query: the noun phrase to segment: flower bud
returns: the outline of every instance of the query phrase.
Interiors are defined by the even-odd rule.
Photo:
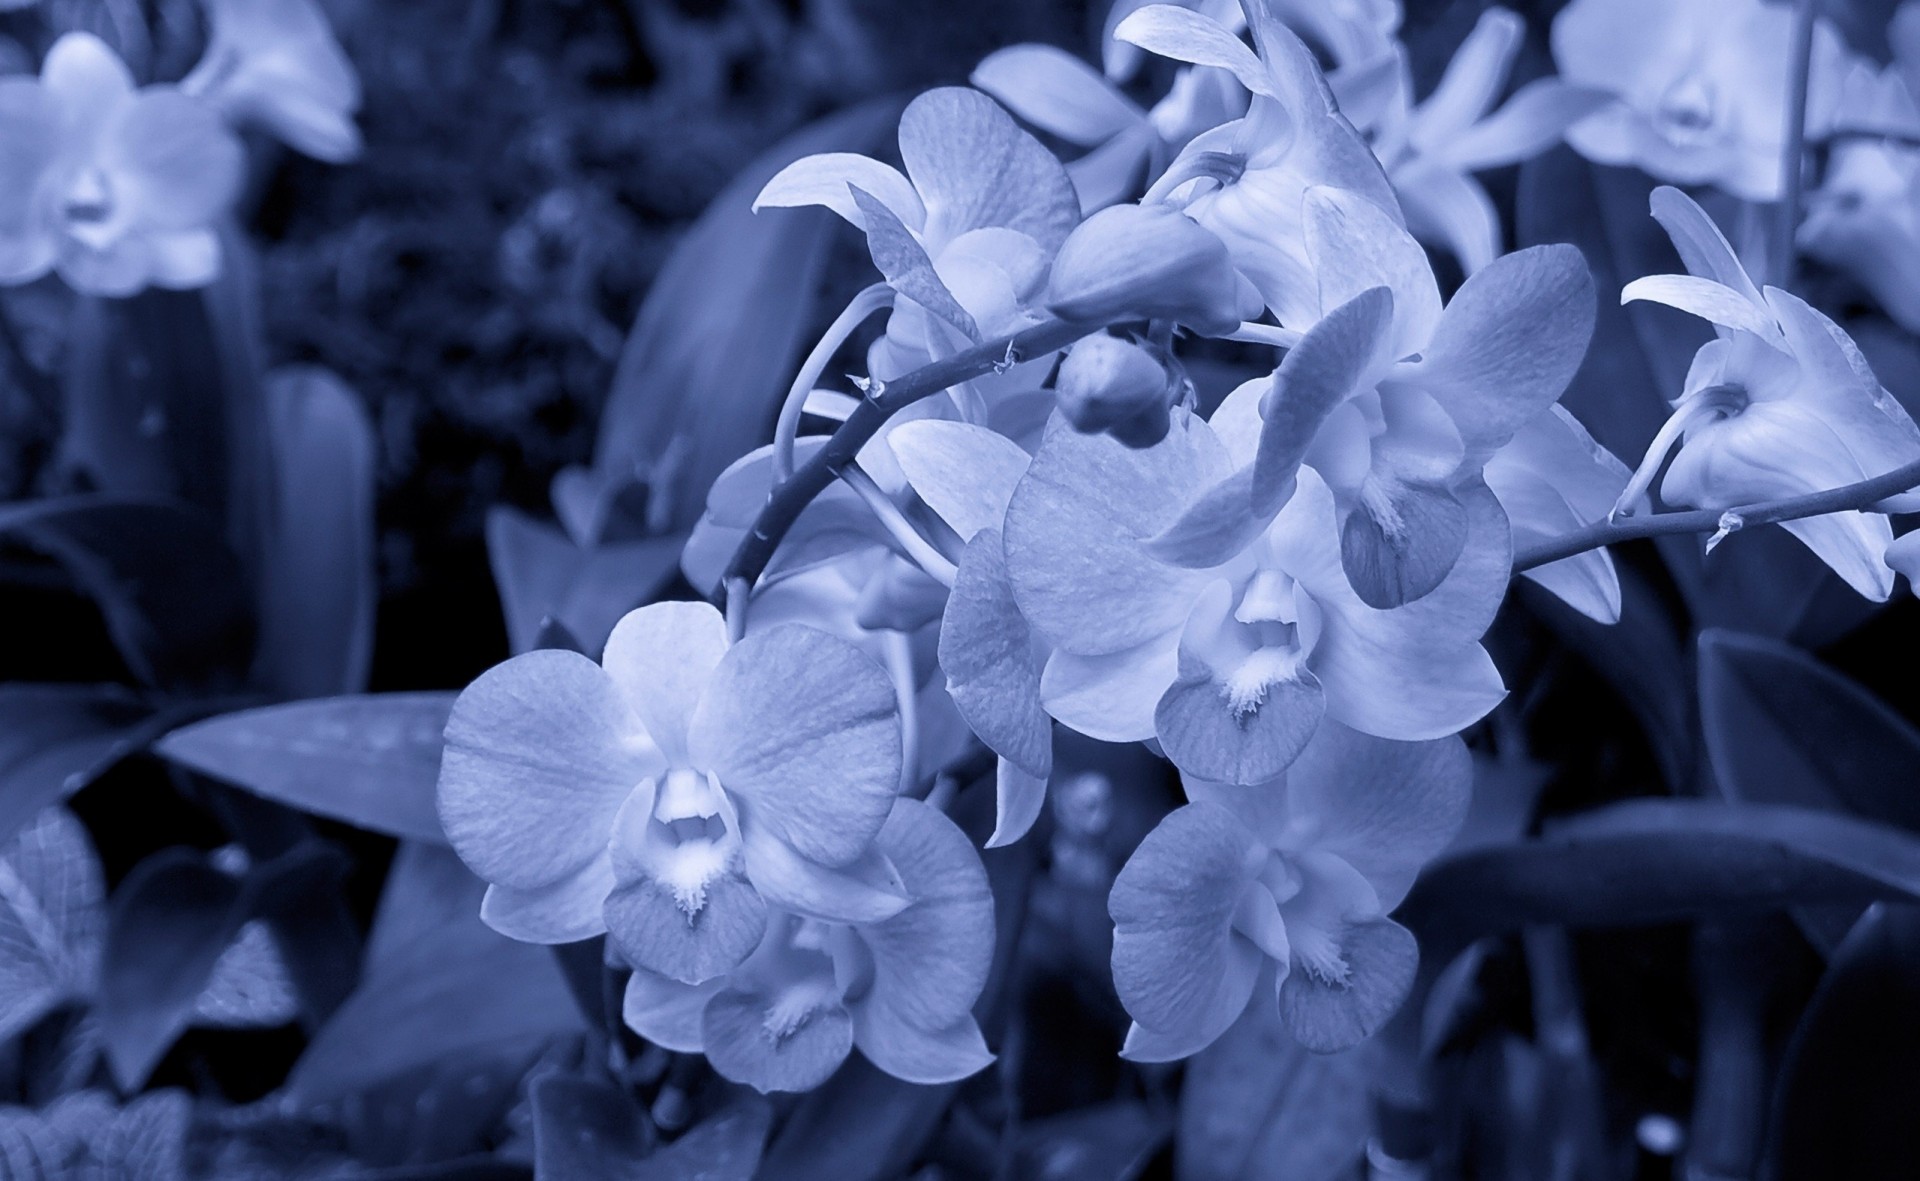
[[[1173,385],[1163,365],[1142,346],[1107,335],[1093,335],[1075,344],[1062,363],[1055,386],[1060,409],[1074,428],[1084,433],[1106,432],[1127,446],[1138,449],[1152,446],[1165,436],[1169,426],[1169,409]]]
[[[1202,334],[1223,335],[1241,323],[1241,277],[1233,268],[1224,241],[1186,215],[1165,205],[1116,205],[1092,214],[1066,238],[1054,259],[1046,302],[1051,311],[1069,322],[1106,324],[1129,319],[1163,319],[1177,321]]]

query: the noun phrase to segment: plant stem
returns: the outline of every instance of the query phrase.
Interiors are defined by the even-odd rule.
[[[1706,509],[1600,521],[1556,538],[1516,551],[1513,568],[1516,573],[1617,542],[1666,534],[1732,532],[1756,525],[1781,522],[1864,508],[1886,498],[1920,486],[1920,460],[1869,479],[1836,488],[1800,496],[1718,510]]]
[[[1795,238],[1802,205],[1802,183],[1806,138],[1806,115],[1814,29],[1819,0],[1796,0],[1795,7],[1784,147],[1781,163],[1781,199],[1776,212],[1774,239],[1768,260],[1771,284],[1783,288],[1789,286],[1794,266]]]
[[[732,558],[715,596],[723,599],[727,585],[741,579],[750,587],[767,565],[777,547],[802,511],[855,460],[860,450],[892,415],[909,405],[971,379],[1060,349],[1103,326],[1050,320],[1009,336],[988,341],[887,383],[875,383],[861,403],[818,452],[787,479],[777,484]]]

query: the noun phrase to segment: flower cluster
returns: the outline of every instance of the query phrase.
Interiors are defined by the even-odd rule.
[[[1516,571],[1516,555],[1637,508],[1661,473],[1668,503],[1715,510],[1835,488],[1920,460],[1920,435],[1835,323],[1783,289],[1758,286],[1712,220],[1678,189],[1659,188],[1652,201],[1690,275],[1637,278],[1621,297],[1668,303],[1713,323],[1668,425],[1633,473],[1559,404],[1590,345],[1597,294],[1579,250],[1552,244],[1505,252],[1492,202],[1472,174],[1568,141],[1587,156],[1766,200],[1775,193],[1785,98],[1733,63],[1785,42],[1785,11],[1753,1],[1710,21],[1707,6],[1575,1],[1552,30],[1563,72],[1500,100],[1525,30],[1513,13],[1488,11],[1429,96],[1414,95],[1394,4],[1126,4],[1102,71],[1056,50],[1021,45],[990,57],[964,87],[922,94],[899,122],[900,168],[851,153],[802,158],[765,185],[758,206],[825,206],[862,232],[881,281],[857,296],[801,366],[770,443],[718,478],[681,562],[691,585],[727,605],[655,603],[619,623],[600,663],[562,650],[518,655],[465,690],[449,728],[440,809],[456,850],[491,884],[484,917],[511,936],[556,943],[603,933],[629,976],[624,1017],[636,1031],[765,1091],[813,1086],[856,1047],[883,1070],[917,1083],[960,1078],[989,1060],[974,1016],[993,951],[992,901],[978,857],[930,798],[975,738],[996,756],[997,846],[1020,840],[1043,814],[1057,724],[1099,740],[1146,744],[1180,771],[1188,799],[1145,838],[1112,885],[1113,982],[1134,1023],[1123,1053],[1141,1060],[1177,1059],[1209,1045],[1259,997],[1309,1049],[1335,1051],[1369,1037],[1397,1009],[1414,979],[1415,939],[1388,916],[1462,823],[1473,775],[1463,739],[1507,694],[1484,640]],[[1787,525],[1864,595],[1891,592],[1886,511],[1920,506],[1911,496]],[[1598,546],[1519,571],[1593,621],[1620,618],[1620,581]],[[1186,364],[1193,337],[1234,340],[1268,361],[1225,396],[1204,396]],[[855,396],[815,388],[830,358],[883,310]],[[1122,90],[1146,51],[1175,61],[1166,97],[1145,108]],[[1824,24],[1812,41],[1813,92],[1848,63]],[[989,96],[1084,155],[1065,165]],[[1452,253],[1465,280],[1446,291],[1427,248]],[[836,431],[802,436],[809,414]]]
[[[244,153],[234,129],[259,124],[307,153],[336,162],[356,155],[359,141],[350,119],[358,103],[358,83],[313,0],[215,0],[208,5],[212,31],[205,58],[181,83],[138,86],[125,64],[104,41],[88,33],[66,33],[49,49],[37,78],[0,78],[0,117],[8,129],[0,153],[0,284],[23,284],[54,271],[78,292],[108,296],[128,296],[148,287],[197,288],[214,280],[221,268],[220,229],[243,185]]]

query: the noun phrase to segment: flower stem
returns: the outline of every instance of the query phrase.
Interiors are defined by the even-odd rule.
[[[1803,175],[1806,140],[1806,119],[1813,38],[1819,0],[1796,0],[1795,6],[1784,148],[1781,163],[1781,198],[1777,209],[1773,243],[1767,259],[1771,285],[1786,288],[1794,270],[1795,238],[1801,212]]]
[[[877,283],[860,291],[830,326],[804,361],[782,405],[776,425],[772,458],[775,479],[783,481],[792,476],[795,443],[806,399],[834,353],[863,321],[876,312],[892,306],[894,292],[886,283]]]
[[[1920,487],[1920,460],[1869,479],[1816,493],[1718,510],[1708,509],[1600,521],[1553,539],[1516,551],[1513,568],[1516,573],[1591,550],[1629,540],[1667,534],[1732,532],[1757,525],[1801,519],[1840,511],[1864,509],[1888,497]]]
[[[852,463],[862,448],[893,414],[905,407],[968,380],[1062,348],[1104,326],[1050,320],[1009,336],[988,341],[884,384],[877,383],[825,445],[788,479],[778,483],[735,553],[715,594],[724,595],[727,583],[743,578],[749,586],[756,580],[801,512]]]

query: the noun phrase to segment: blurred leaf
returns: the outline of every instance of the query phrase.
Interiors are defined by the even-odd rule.
[[[262,551],[259,668],[260,680],[278,694],[293,697],[314,697],[363,691],[371,657],[376,602],[374,502],[378,462],[373,427],[357,396],[327,370],[303,367],[280,370],[268,378],[265,391],[272,473]]]
[[[266,921],[254,919],[243,924],[237,937],[218,958],[205,987],[194,1004],[190,1025],[225,1029],[268,1028],[291,1023],[299,1013],[299,1000],[286,965]]]
[[[1592,927],[1648,924],[1809,904],[1920,898],[1920,839],[1881,825],[1811,809],[1778,805],[1732,805],[1694,800],[1638,799],[1587,812],[1555,826],[1538,839],[1444,855],[1426,869],[1397,916],[1418,935],[1426,964],[1442,964],[1474,938],[1537,923]]]
[[[399,693],[339,697],[252,709],[220,716],[171,732],[156,745],[156,752],[187,767],[296,808],[394,836],[444,843],[435,800],[442,736],[454,693]]]
[[[1706,742],[1721,787],[1733,798],[1756,803],[1797,804],[1865,817],[1920,833],[1920,733],[1871,693],[1798,650],[1775,640],[1711,629],[1700,636],[1700,699]]]
[[[541,1076],[529,1088],[534,1123],[535,1175],[541,1181],[562,1181],[567,1178],[596,1178],[610,1181],[631,1177],[637,1181],[651,1175],[643,1160],[654,1142],[653,1125],[628,1091],[606,1079],[557,1072]]]
[[[718,1112],[645,1160],[647,1181],[751,1181],[771,1175],[757,1172],[771,1121],[772,1107],[758,1096],[746,1096],[730,1107]]]
[[[118,761],[144,746],[170,719],[157,717],[131,694],[117,686],[0,684],[0,840],[5,840],[45,806],[70,797]]]
[[[1601,625],[1570,608],[1542,588],[1524,580],[1516,583],[1521,601],[1565,643],[1611,684],[1638,720],[1670,789],[1677,791],[1689,790],[1694,776],[1694,696],[1686,688],[1690,680],[1685,659],[1685,635],[1661,599],[1637,570],[1625,563],[1616,563],[1622,591],[1622,618],[1614,625]]]
[[[153,685],[202,684],[221,671],[236,671],[246,656],[252,636],[252,612],[244,571],[220,532],[205,515],[167,501],[108,496],[74,496],[0,507],[0,534],[13,537],[57,559],[84,592],[98,604],[117,648],[136,678]]]
[[[760,1181],[812,1181],[817,1178],[832,1178],[836,1181],[870,1181],[897,1176],[913,1160],[938,1123],[958,1087],[954,1084],[924,1086],[897,1081],[856,1054],[820,1088],[804,1096],[768,1149]]]
[[[688,231],[655,279],[622,356],[603,415],[593,468],[606,498],[634,479],[646,480],[651,494],[647,513],[656,532],[693,527],[703,510],[705,493],[724,467],[762,441],[801,352],[838,219],[821,209],[751,211],[752,202],[775,172],[804,155],[833,151],[874,153],[886,143],[902,105],[895,99],[879,99],[842,111],[783,140],[744,169]]]
[[[99,1006],[108,1059],[117,1082],[125,1091],[138,1088],[175,1038],[183,1031],[216,963],[245,920],[243,885],[191,852],[177,849],[161,851],[136,866],[113,896]]]
[[[1289,1181],[1334,1181],[1348,1177],[1363,1153],[1371,1125],[1367,1072],[1357,1050],[1324,1056],[1307,1051],[1281,1030],[1274,1004],[1255,1002],[1226,1034],[1191,1060],[1182,1093],[1176,1154],[1176,1172],[1181,1181],[1261,1181],[1266,1178],[1285,1178]]]
[[[187,1092],[170,1088],[135,1096],[115,1115],[98,1137],[91,1142],[91,1152],[99,1167],[99,1176],[144,1181],[187,1181],[186,1143],[194,1107]]]
[[[1083,1108],[1023,1126],[1018,1150],[1019,1176],[1037,1181],[1131,1181],[1138,1178],[1173,1131],[1168,1114],[1137,1101],[1122,1101]]]
[[[1913,1119],[1915,1095],[1920,1095],[1920,1025],[1913,1017],[1920,1008],[1920,910],[1911,905],[1878,905],[1870,909],[1843,942],[1804,1013],[1788,1049],[1776,1097],[1771,1176],[1779,1181],[1824,1181],[1829,1178],[1868,1181],[1913,1177],[1920,1155],[1920,1124]]]
[[[91,995],[98,977],[103,938],[105,891],[100,864],[85,830],[65,808],[48,806],[0,849],[0,1042],[15,1036],[64,1001]]]
[[[653,597],[676,572],[685,534],[583,547],[562,532],[507,506],[496,506],[489,512],[486,531],[490,564],[502,604],[512,650],[517,654],[541,646],[538,633],[549,619],[558,622],[596,654],[621,616]]]
[[[315,1036],[290,1076],[288,1090],[305,1102],[324,1102],[345,1097],[395,1075],[468,1051],[503,1057],[522,1056],[546,1039],[581,1031],[580,1016],[546,948],[515,942],[489,929],[478,918],[484,884],[444,848],[408,842],[394,860],[376,917],[359,988]]]

